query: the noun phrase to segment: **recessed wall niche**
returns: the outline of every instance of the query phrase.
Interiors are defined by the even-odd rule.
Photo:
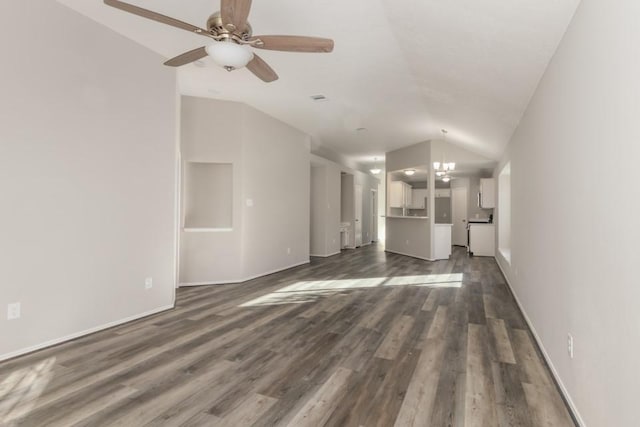
[[[232,229],[233,177],[233,165],[229,163],[186,162],[184,178],[184,211],[185,215],[184,224],[185,229]]]

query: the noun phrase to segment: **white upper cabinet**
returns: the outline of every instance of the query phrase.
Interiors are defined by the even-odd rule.
[[[428,189],[412,189],[411,194],[412,199],[409,207],[413,209],[425,209],[426,205],[426,201],[425,200],[428,196]]]
[[[403,182],[399,181],[390,182],[388,199],[390,208],[402,208],[404,204]]]
[[[486,209],[495,208],[496,196],[496,190],[495,179],[491,178],[484,178],[480,180],[479,205],[480,208]]]
[[[403,182],[404,207],[411,207],[412,201],[412,187],[408,184]]]
[[[393,181],[390,183],[389,194],[389,208],[405,208],[410,206],[412,201],[411,186],[403,181]]]

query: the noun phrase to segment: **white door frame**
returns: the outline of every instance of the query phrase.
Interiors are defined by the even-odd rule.
[[[371,213],[370,230],[370,234],[371,242],[373,243],[378,241],[378,197],[376,189],[371,189]]]
[[[363,241],[362,237],[362,233],[363,195],[363,188],[361,184],[355,184],[354,195],[354,200],[355,204],[354,209],[354,246],[358,247],[362,246]]]

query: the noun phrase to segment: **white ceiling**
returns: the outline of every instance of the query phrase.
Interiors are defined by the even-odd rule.
[[[206,67],[187,65],[179,70],[179,86],[183,94],[245,102],[313,136],[315,141],[357,162],[372,163],[374,156],[384,157],[384,152],[440,136],[440,128],[448,128],[448,141],[491,159],[499,157],[518,123],[579,2],[574,0],[254,0],[250,20],[255,34],[290,34],[329,37],[335,39],[335,51],[330,54],[311,54],[264,51],[258,53],[279,73],[280,80],[266,85],[244,69],[228,73],[206,59]],[[168,58],[206,44],[206,38],[109,8],[100,0],[57,0]],[[203,27],[209,14],[219,9],[219,0],[129,0],[135,4]],[[309,96],[324,94],[329,101],[319,103],[311,101]]]

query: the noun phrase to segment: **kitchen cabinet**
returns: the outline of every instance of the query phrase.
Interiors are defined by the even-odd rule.
[[[403,183],[399,181],[394,181],[390,183],[389,190],[388,198],[389,202],[389,208],[402,208],[404,203],[404,195],[402,185]]]
[[[412,202],[412,187],[408,184],[403,182],[404,207],[410,207]]]
[[[485,209],[495,208],[496,196],[495,179],[491,178],[484,178],[480,180],[480,190],[478,196],[478,207]]]
[[[389,189],[389,195],[388,199],[390,208],[405,208],[410,206],[412,201],[412,195],[411,193],[412,189],[410,185],[402,181],[391,181]]]
[[[411,189],[411,201],[408,207],[414,209],[425,209],[426,205],[426,201],[425,200],[428,196],[428,189]]]

